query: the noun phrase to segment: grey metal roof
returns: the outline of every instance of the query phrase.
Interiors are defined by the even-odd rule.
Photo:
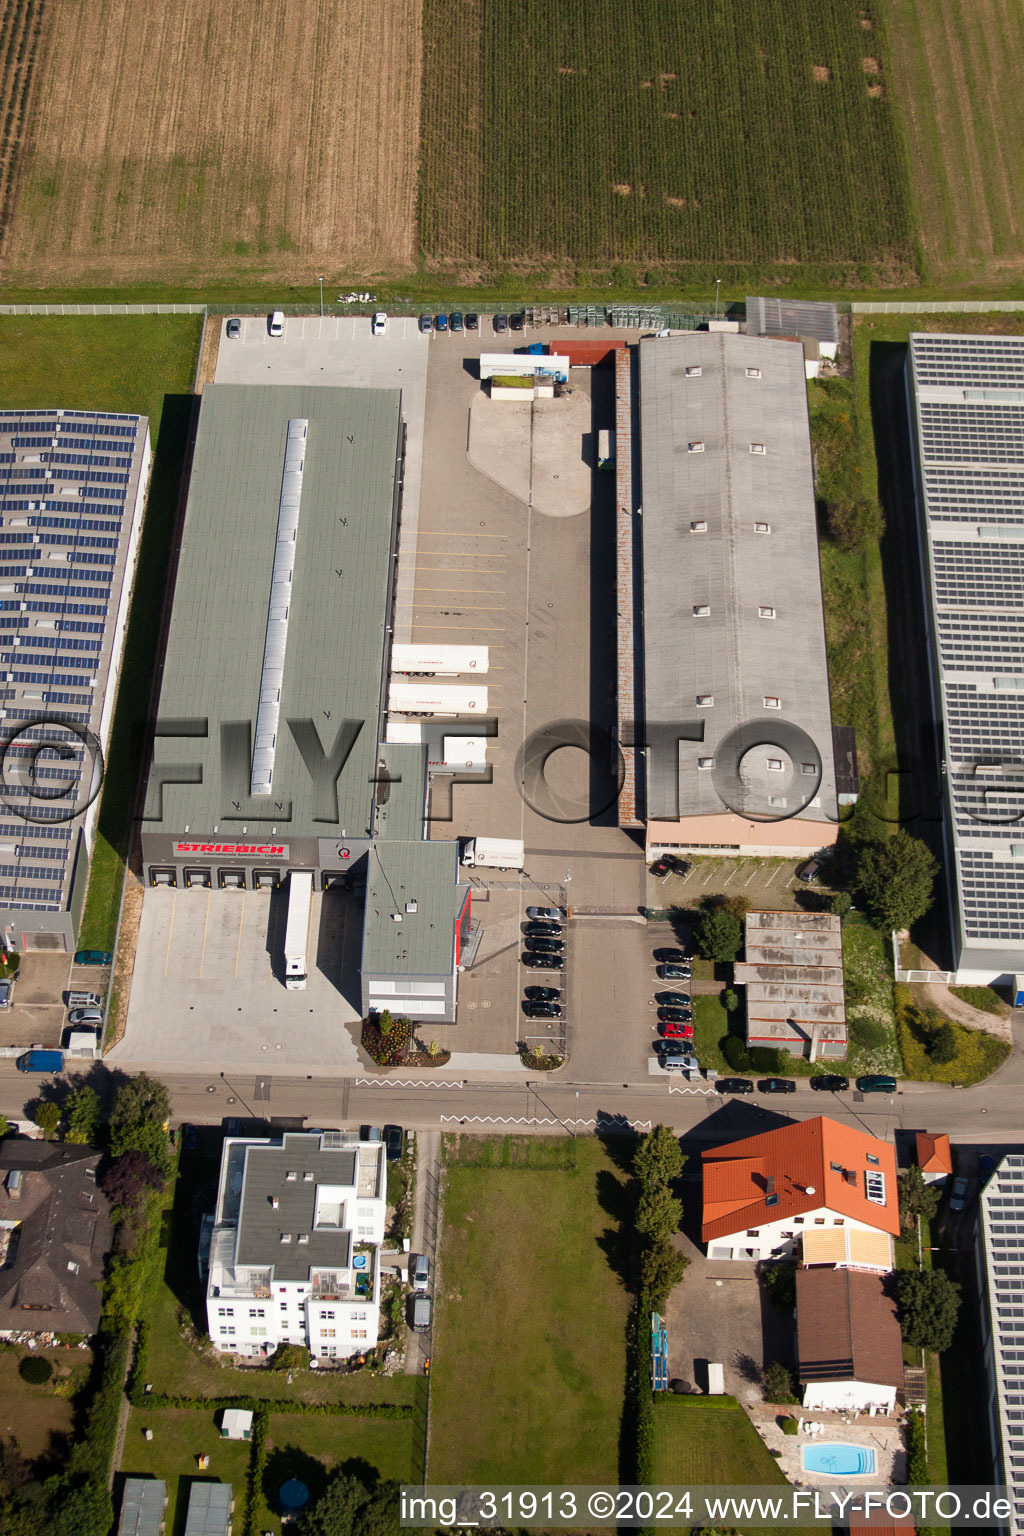
[[[843,1040],[846,1035],[844,977],[840,919],[831,913],[798,911],[753,911],[747,914],[745,925],[745,961],[735,967],[734,981],[746,986],[747,1034],[762,1038],[771,1033],[786,1037],[788,1026],[802,1026],[805,1033],[818,1024],[822,1039]]]
[[[161,720],[206,719],[209,723],[208,741],[157,739],[154,759],[160,763],[203,762],[203,783],[163,786],[161,816],[147,823],[151,832],[240,833],[261,813],[282,836],[325,836],[335,824],[352,837],[370,830],[392,568],[392,529],[401,398],[395,390],[211,385],[204,390],[159,707]],[[273,761],[273,794],[246,801],[252,769],[252,746],[241,756],[234,785],[222,782],[219,734],[222,722],[257,722],[289,421],[308,421],[280,706]],[[315,801],[313,786],[288,722],[313,720],[325,755],[348,720],[361,727],[337,782],[338,823]],[[278,806],[291,801],[291,820]],[[152,786],[148,810],[158,809]]]
[[[125,1480],[117,1536],[161,1536],[164,1525],[164,1513],[168,1498],[166,1482],[160,1479],[130,1477]]]
[[[233,1500],[233,1489],[231,1484],[213,1481],[195,1480],[190,1485],[188,1510],[184,1536],[227,1536],[231,1523],[231,1512]]]
[[[131,529],[147,464],[148,420],[144,416],[56,409],[0,412],[0,672],[5,688],[2,721],[6,734],[19,737],[5,752],[5,793],[0,809],[0,906],[58,912],[67,909],[80,821],[67,815],[67,803],[79,800],[83,772],[92,768],[79,735],[54,723],[57,716],[99,736],[123,586],[133,573],[127,566]],[[67,786],[60,805],[46,806],[17,780],[16,762],[33,758],[40,740],[58,741],[65,756],[46,765],[44,775]],[[31,807],[31,820],[15,814],[19,802]],[[19,723],[37,721],[44,715],[49,723],[18,730]]]
[[[458,841],[433,841],[378,841],[369,851],[363,942],[362,969],[364,975],[450,976],[454,963],[455,923],[469,886],[459,883]],[[400,914],[401,921],[394,921],[393,914]],[[415,903],[415,911],[409,911],[409,903]]]
[[[833,726],[833,750],[837,792],[846,795],[858,795],[860,787],[855,728],[847,726]]]
[[[1024,838],[1020,824],[1024,798],[1018,766],[1024,750],[1024,337],[912,335],[909,356],[918,470],[945,747],[946,789],[950,804],[961,939],[969,951],[963,964],[1012,970],[1024,962]]]
[[[318,1185],[350,1186],[355,1198],[358,1147],[323,1148],[319,1135],[285,1135],[282,1143],[246,1146],[235,1258],[236,1267],[272,1267],[276,1281],[305,1281],[311,1268],[343,1268],[349,1265],[352,1239],[349,1229],[314,1228]],[[290,1234],[290,1243],[281,1242],[282,1234]]]
[[[834,822],[837,813],[830,708],[803,353],[798,344],[720,333],[683,335],[640,342],[644,653],[648,817],[670,819],[678,790],[679,815],[723,813],[722,772],[741,754],[717,749],[743,725],[744,774],[729,790],[729,808],[747,814]],[[704,740],[681,742],[677,761],[658,747],[658,728],[690,723],[704,726]],[[783,772],[767,769],[778,754],[747,751],[757,743],[784,742],[795,726],[799,730]],[[715,759],[713,772],[697,767],[706,758]],[[698,698],[712,698],[710,707],[698,706]]]
[[[380,748],[381,781],[386,773],[392,777],[386,788],[386,799],[382,783],[377,785],[378,807],[376,830],[379,839],[416,841],[422,836],[424,825],[428,746],[420,743],[386,743]]]
[[[826,302],[802,301],[780,298],[748,296],[746,300],[746,314],[747,334],[774,337],[805,337],[828,343],[838,343],[838,312],[835,304]]]

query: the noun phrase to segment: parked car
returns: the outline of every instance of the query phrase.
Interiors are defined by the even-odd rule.
[[[236,339],[240,336],[241,330],[241,321],[239,317],[228,318],[226,326],[226,337],[229,339]]]
[[[873,1074],[856,1078],[856,1088],[863,1093],[895,1093],[897,1089],[897,1083],[895,1077],[882,1074]]]
[[[661,1067],[667,1071],[699,1071],[699,1063],[696,1057],[689,1054],[677,1055],[664,1053],[661,1059]]]
[[[551,1002],[527,1001],[523,1005],[523,1010],[526,1017],[535,1018],[560,1019],[562,1015],[562,1009],[559,1004]]]
[[[419,317],[419,331],[422,333],[431,333],[433,329],[433,319],[431,315],[422,313]]]
[[[0,980],[0,1010],[5,1010],[10,1008],[13,998],[14,984],[13,979],[8,978]]]
[[[285,318],[282,311],[276,310],[269,315],[268,320],[268,332],[271,337],[278,338],[284,336],[285,322]]]
[[[658,1039],[653,1042],[653,1050],[660,1055],[687,1055],[692,1053],[691,1047],[677,1040],[667,1039]]]
[[[196,1126],[190,1123],[183,1123],[180,1128],[181,1142],[184,1153],[190,1153],[196,1150],[198,1142],[198,1136]]]
[[[525,988],[525,997],[531,1001],[552,1002],[560,1000],[562,994],[558,988],[536,985],[532,985]]]
[[[479,316],[475,313],[467,313],[465,316],[465,326],[467,331],[477,331],[479,326]]]
[[[664,1020],[660,1026],[662,1036],[667,1039],[678,1039],[692,1041],[694,1032],[692,1023],[675,1020]]]
[[[849,1090],[849,1080],[846,1076],[839,1074],[823,1074],[809,1078],[811,1090],[822,1091],[839,1092]]]
[[[531,952],[523,953],[522,962],[524,966],[535,969],[562,970],[564,962],[563,957],[558,955]]]
[[[386,1161],[395,1163],[401,1159],[404,1148],[404,1132],[402,1127],[396,1124],[386,1124],[383,1128],[383,1136],[386,1152]]]
[[[689,1007],[691,1003],[690,995],[678,992],[669,991],[656,993],[656,1000],[659,1005],[667,1007]]]
[[[98,1028],[103,1026],[103,1014],[101,1008],[88,1007],[73,1010],[68,1017],[68,1021],[71,1025]]]
[[[782,1078],[773,1078],[760,1079],[757,1085],[758,1091],[771,1094],[784,1094],[795,1093],[796,1089],[795,1081]]]
[[[693,1026],[693,1016],[690,1009],[674,1009],[658,1008],[657,1013],[658,1022],[672,1022]]]
[[[690,980],[692,973],[690,966],[683,967],[675,964],[662,964],[657,967],[657,974],[660,979],[667,980]]]
[[[716,1090],[722,1094],[753,1094],[753,1083],[749,1079],[741,1077],[720,1077],[716,1083]]]
[[[416,1333],[429,1334],[432,1322],[432,1300],[427,1296],[415,1295],[410,1298],[409,1315],[411,1326]]]
[[[563,930],[559,924],[546,921],[531,921],[524,924],[523,930],[526,935],[536,937],[552,937],[557,938],[562,936]]]
[[[526,915],[530,920],[559,922],[563,919],[561,909],[549,907],[527,906]]]
[[[373,314],[371,322],[371,334],[375,337],[382,337],[387,335],[388,317],[386,312],[382,311],[378,311]]]
[[[995,1168],[995,1160],[991,1155],[985,1154],[980,1159],[980,1172],[981,1180],[983,1184],[990,1178]]]
[[[75,964],[87,966],[108,966],[112,964],[113,958],[112,953],[98,950],[80,950],[75,953],[74,960]]]
[[[439,314],[435,317],[434,324],[434,328],[437,333],[447,333],[448,329],[448,319],[447,314]]]
[[[968,1180],[962,1176],[958,1176],[954,1181],[949,1202],[949,1209],[954,1212],[962,1212],[965,1206],[968,1187]]]
[[[380,1127],[368,1124],[360,1125],[360,1140],[364,1142],[373,1143],[379,1143],[382,1139],[382,1132]]]
[[[409,1281],[414,1290],[419,1293],[426,1293],[430,1283],[430,1261],[428,1255],[420,1253],[409,1253]]]
[[[508,317],[503,314],[495,314],[492,318],[492,323],[494,334],[502,334],[508,331]]]
[[[665,858],[661,858],[654,862],[649,868],[649,873],[656,878],[663,878],[673,871],[669,859]]]
[[[654,951],[654,959],[661,963],[667,963],[690,966],[693,958],[683,950],[676,948],[660,948]]]
[[[689,873],[691,866],[691,862],[677,856],[667,856],[670,864],[674,872],[680,876],[684,876]]]
[[[539,953],[547,953],[551,954],[564,952],[564,941],[543,937],[536,937],[530,936],[525,939],[525,946],[528,950]]]
[[[449,317],[449,324],[450,330],[454,333],[461,333],[463,330],[463,315],[459,312],[452,312]]]
[[[824,866],[824,860],[818,859],[812,859],[803,863],[797,870],[797,878],[806,882],[813,882],[817,880]]]
[[[518,312],[509,315],[509,324],[512,331],[520,332],[524,329],[525,323],[525,312]]]

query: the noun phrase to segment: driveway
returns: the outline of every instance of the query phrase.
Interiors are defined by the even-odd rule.
[[[667,1325],[669,1379],[679,1377],[707,1392],[707,1362],[722,1363],[726,1390],[746,1406],[762,1402],[760,1375],[764,1366],[776,1359],[792,1365],[795,1359],[795,1325],[792,1316],[777,1313],[762,1294],[753,1263],[709,1262],[700,1248],[684,1235],[681,1245],[691,1261],[683,1280],[672,1293],[663,1314]],[[690,1203],[697,1199],[699,1186],[693,1183]]]

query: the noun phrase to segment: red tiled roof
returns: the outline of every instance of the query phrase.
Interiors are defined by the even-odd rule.
[[[794,1123],[703,1153],[703,1238],[704,1242],[824,1208],[842,1216],[850,1217],[897,1237],[899,1233],[895,1148],[859,1130],[820,1116],[802,1123]],[[867,1198],[865,1174],[883,1174],[884,1204]],[[770,1194],[779,1197],[770,1207],[765,1201]]]
[[[918,1163],[923,1172],[952,1174],[952,1162],[949,1135],[920,1132],[916,1136],[916,1151]]]

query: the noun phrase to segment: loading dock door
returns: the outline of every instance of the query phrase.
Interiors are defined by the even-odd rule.
[[[253,874],[253,888],[257,890],[269,890],[276,889],[280,883],[280,876],[278,871],[272,870],[256,870]]]
[[[201,887],[210,888],[212,883],[211,871],[208,867],[204,869],[184,869],[184,882],[186,887]]]
[[[175,887],[177,883],[177,871],[172,868],[150,870],[150,886],[168,886]]]
[[[228,869],[220,869],[219,874],[219,881],[221,888],[244,890],[246,883],[244,870]]]

